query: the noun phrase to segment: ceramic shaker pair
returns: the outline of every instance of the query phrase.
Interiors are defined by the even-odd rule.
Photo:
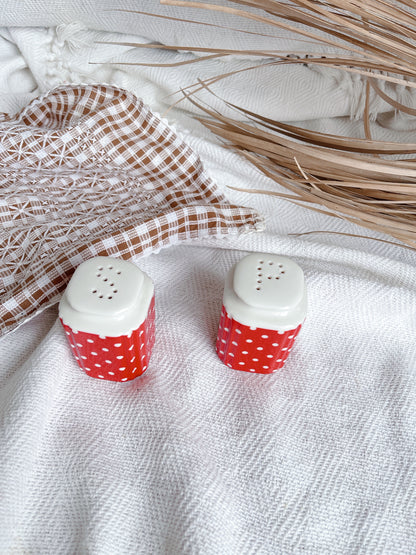
[[[151,279],[134,264],[117,258],[97,257],[80,264],[73,275],[59,305],[59,315],[73,353],[80,367],[89,375],[99,379],[124,382],[134,379],[146,371],[155,341],[155,314],[154,287]],[[306,289],[303,273],[300,267],[288,258],[266,253],[255,253],[244,257],[229,272],[226,279],[216,347],[217,353],[222,362],[230,368],[254,373],[271,374],[283,367],[306,316]]]

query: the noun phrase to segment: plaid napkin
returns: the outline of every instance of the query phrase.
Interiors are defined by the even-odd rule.
[[[57,301],[76,267],[93,256],[106,255],[127,259],[185,239],[255,229],[260,217],[250,209],[230,205],[203,171],[200,159],[177,135],[168,125],[155,115],[134,95],[122,89],[105,85],[62,86],[35,100],[16,116],[1,115],[0,127],[0,335],[12,330],[36,313]]]

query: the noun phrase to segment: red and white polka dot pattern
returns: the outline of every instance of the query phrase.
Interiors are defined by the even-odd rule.
[[[107,337],[85,332],[73,330],[62,322],[67,337],[74,355],[79,365],[88,375],[100,379],[121,382],[131,380],[143,374],[147,369],[155,340],[155,303],[153,297],[145,320],[139,327],[128,335],[124,335],[117,337]]]
[[[292,348],[296,337],[301,329],[301,324],[292,330],[282,332],[261,328],[247,326],[231,318],[223,305],[220,321],[216,346],[217,353],[222,362],[232,369],[256,373],[269,374],[282,368]]]

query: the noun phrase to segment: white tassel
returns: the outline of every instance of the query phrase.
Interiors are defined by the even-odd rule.
[[[66,24],[62,24],[56,27],[55,31],[56,35],[57,45],[61,48],[65,48],[72,53],[80,49],[80,48],[88,46],[88,42],[84,36],[84,32],[89,29],[82,23],[77,21]]]

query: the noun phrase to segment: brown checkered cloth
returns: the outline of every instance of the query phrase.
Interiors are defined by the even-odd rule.
[[[203,170],[199,157],[178,136],[173,130],[131,93],[111,86],[97,85],[62,86],[31,102],[29,106],[15,116],[1,115],[0,124],[0,335],[12,330],[29,318],[58,300],[74,270],[83,261],[98,255],[108,255],[126,259],[156,250],[184,239],[255,229],[260,217],[250,209],[230,205]]]

